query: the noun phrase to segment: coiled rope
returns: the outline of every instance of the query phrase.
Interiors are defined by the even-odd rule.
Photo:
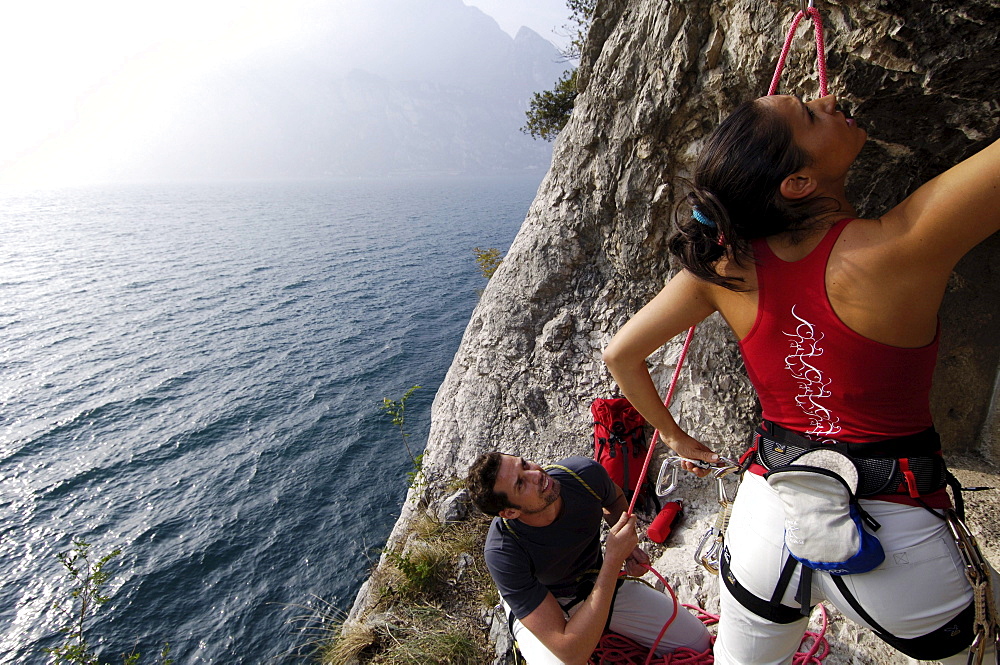
[[[656,649],[665,633],[676,617],[680,605],[672,588],[664,577],[652,567],[646,566],[660,581],[672,599],[674,610],[649,649],[617,633],[607,632],[602,636],[589,661],[590,665],[634,665],[642,661],[646,665],[714,665],[713,649],[716,637],[711,635],[711,646],[702,652],[683,647],[661,656],[655,656]],[[819,603],[821,626],[819,632],[808,631],[804,633],[799,649],[793,656],[792,665],[820,665],[830,652],[829,645],[825,637],[828,624],[828,617],[824,606]],[[690,610],[707,626],[713,625],[719,621],[719,616],[711,614],[697,606],[685,604],[684,608]]]
[[[714,658],[711,647],[702,653],[682,647],[672,652],[650,660],[646,654],[647,650],[628,638],[614,633],[605,633],[590,660],[591,665],[632,665],[640,662],[646,656],[645,665],[714,665]],[[793,656],[792,665],[821,665],[830,651],[825,635],[828,623],[825,607],[819,603],[821,626],[819,632],[806,631],[799,649]],[[701,621],[707,626],[717,623],[720,618],[696,606],[684,604],[684,607],[694,612]],[[711,636],[711,640],[714,647],[715,636]]]

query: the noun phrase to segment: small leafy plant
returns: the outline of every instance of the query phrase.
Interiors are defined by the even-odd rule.
[[[398,401],[387,398],[383,398],[382,411],[390,417],[393,425],[397,427],[400,433],[404,445],[414,467],[414,474],[418,474],[420,470],[421,465],[417,457],[414,456],[408,444],[407,440],[410,435],[404,430],[405,422],[405,408],[406,402],[415,391],[422,387],[418,385],[414,385],[408,389]],[[422,454],[419,458],[422,462]]]
[[[484,278],[488,280],[492,277],[502,262],[502,258],[499,249],[493,248],[483,249],[479,247],[474,247],[473,252],[477,263]]]
[[[73,539],[71,551],[56,554],[58,559],[66,569],[74,584],[68,598],[57,602],[54,607],[64,618],[64,623],[59,630],[65,637],[65,641],[61,646],[45,648],[45,652],[52,656],[54,664],[91,665],[101,665],[98,656],[92,651],[85,631],[88,621],[110,597],[102,592],[110,577],[104,567],[122,552],[116,549],[94,561],[90,544],[81,539]],[[173,660],[169,658],[170,650],[169,644],[165,644],[160,654],[160,665],[172,665]],[[124,665],[139,665],[140,654],[134,652],[121,657]]]
[[[389,552],[388,558],[403,574],[406,583],[402,584],[405,594],[410,596],[428,592],[439,579],[447,559],[447,555],[438,548],[429,548],[413,552],[405,553]]]
[[[414,469],[408,472],[407,471],[408,485],[412,486],[419,482],[421,478],[424,453],[422,452],[413,457]]]

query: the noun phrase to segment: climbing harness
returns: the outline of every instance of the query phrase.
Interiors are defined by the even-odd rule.
[[[800,0],[801,7],[794,17],[783,46],[768,93],[769,96],[776,94],[777,89],[796,30],[801,20],[808,16],[813,22],[817,52],[817,66],[819,82],[820,97],[828,96],[825,50],[822,19],[819,11],[814,5],[813,0],[807,2]]]
[[[857,495],[862,496],[861,487],[868,487],[867,495],[895,493],[909,496],[938,518],[946,521],[966,566],[965,571],[975,600],[951,621],[928,634],[912,638],[901,638],[888,631],[866,611],[840,574],[827,567],[840,594],[864,622],[868,624],[880,639],[909,656],[923,660],[936,660],[970,648],[968,665],[980,665],[990,642],[1000,643],[1000,629],[993,600],[990,569],[970,532],[961,519],[964,509],[961,485],[947,470],[936,453],[940,446],[937,434],[931,430],[880,442],[856,444],[833,441],[814,442],[766,421],[755,431],[752,444],[741,460],[746,467],[753,461],[758,467],[753,473],[762,474],[770,481],[788,469],[795,471],[813,454],[820,453],[842,457],[854,466],[860,479]],[[790,549],[770,600],[757,597],[740,583],[729,569],[729,552],[724,549],[720,568],[723,579],[732,596],[746,609],[772,622],[782,624],[796,622],[809,611],[809,587],[814,568],[822,570],[822,566],[793,557]],[[923,496],[942,490],[946,485],[952,487],[956,510],[935,510],[923,501]],[[801,605],[801,612],[780,602],[797,567],[801,571],[797,600]],[[893,458],[907,450],[915,457]]]
[[[833,574],[832,580],[846,601],[883,641],[912,657],[931,660],[950,655],[973,643],[969,663],[979,665],[988,642],[1000,639],[992,597],[989,568],[960,517],[965,512],[961,486],[947,469],[940,455],[940,438],[932,428],[914,434],[873,443],[849,443],[832,440],[814,441],[765,420],[754,432],[751,445],[741,459],[743,464],[771,481],[789,469],[802,468],[803,460],[818,452],[844,458],[856,471],[858,480],[856,493],[858,497],[891,494],[907,496],[937,517],[947,521],[959,550],[967,564],[966,572],[976,600],[953,621],[933,632],[916,638],[900,638],[882,627],[862,606],[840,574]],[[810,562],[802,564],[797,599],[801,605],[801,612],[779,603],[799,562],[789,553],[770,600],[757,597],[742,586],[728,568],[728,552],[723,552],[721,571],[729,592],[749,611],[776,623],[792,623],[809,611],[809,586],[813,569],[825,569]],[[923,497],[945,490],[946,485],[952,487],[956,510],[940,511],[930,507]]]
[[[861,478],[857,495],[863,498],[881,494],[905,494],[916,500],[951,485],[951,477],[941,455],[940,437],[933,427],[917,433],[874,443],[848,443],[831,440],[814,441],[769,421],[765,421],[755,429],[748,453],[754,462],[767,471],[787,466],[811,450],[831,448],[849,457],[858,469]]]

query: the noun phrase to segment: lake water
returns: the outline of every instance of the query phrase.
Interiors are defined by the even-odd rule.
[[[398,513],[411,464],[398,433],[380,409],[383,397],[398,399],[411,385],[422,385],[407,403],[406,426],[415,453],[425,444],[433,395],[443,378],[484,282],[471,249],[509,246],[529,206],[542,175],[505,178],[110,187],[0,195],[0,663],[45,663],[42,647],[58,644],[60,617],[52,607],[71,588],[57,557],[77,536],[89,542],[98,556],[120,547],[123,553],[108,565],[110,598],[92,627],[107,661],[135,648],[149,657],[168,641],[177,663],[279,663],[303,641],[289,622],[317,598],[347,610]]]

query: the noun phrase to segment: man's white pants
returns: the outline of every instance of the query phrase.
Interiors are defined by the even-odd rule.
[[[617,591],[609,627],[612,631],[625,636],[646,647],[651,645],[673,612],[673,604],[670,597],[640,582],[626,579]],[[703,652],[710,644],[710,637],[703,623],[685,608],[680,606],[676,617],[663,637],[657,649],[657,656],[684,647]],[[513,635],[523,656],[529,665],[563,665],[562,661],[553,654],[516,618],[513,624]],[[509,621],[510,609],[504,601],[503,607]],[[568,619],[581,605],[577,604],[567,615]]]
[[[864,609],[889,632],[901,638],[915,638],[931,633],[958,615],[972,600],[972,591],[964,575],[964,565],[945,522],[924,509],[886,502],[862,500],[863,508],[883,526],[876,534],[886,553],[886,561],[872,572],[842,578]],[[770,599],[788,552],[783,548],[784,520],[781,503],[763,478],[747,472],[740,487],[726,535],[726,545],[732,554],[731,571],[739,582],[758,598]],[[791,662],[806,627],[806,620],[777,625],[752,613],[732,597],[720,576],[721,618],[714,652],[716,665],[785,665]],[[814,571],[812,585],[812,604],[826,600],[859,625],[866,625],[835,586],[830,574]],[[795,608],[799,574],[796,569],[781,603]],[[965,663],[965,654],[942,661]],[[994,572],[994,596],[1000,594]]]

